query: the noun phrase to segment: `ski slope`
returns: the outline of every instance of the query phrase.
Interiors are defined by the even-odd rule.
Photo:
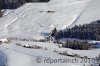
[[[29,3],[25,4],[21,7],[17,9],[13,10],[9,10],[5,11],[5,12],[2,18],[0,18],[0,37],[20,37],[18,38],[27,37],[34,37],[38,39],[38,37],[41,38],[43,37],[40,37],[45,35],[43,34],[49,33],[55,26],[58,30],[60,29],[64,29],[71,24],[72,24],[87,4],[90,1],[88,0],[50,0],[50,2],[46,3]],[[6,65],[7,66],[84,66],[84,64],[87,66],[91,65],[90,64],[90,63],[55,63],[49,64],[51,63],[38,63],[36,62],[36,58],[40,57],[42,60],[46,58],[51,58],[51,55],[53,59],[66,59],[64,58],[70,59],[74,59],[74,57],[67,56],[61,55],[57,53],[54,52],[54,50],[57,50],[58,52],[67,51],[69,55],[70,54],[77,54],[83,57],[83,56],[87,56],[93,58],[97,57],[100,53],[100,49],[86,50],[74,50],[67,48],[59,48],[57,44],[52,43],[36,42],[17,41],[13,41],[9,43],[4,43],[0,44],[0,66]],[[16,42],[18,42],[22,44],[38,45],[39,46],[45,47],[49,50],[34,49],[26,48],[19,46],[16,45]],[[54,11],[54,13],[50,13],[46,11]],[[76,58],[79,60],[81,60],[81,58]]]
[[[73,22],[84,8],[89,1],[90,0],[51,0],[47,3],[29,3],[25,4],[19,8],[14,10],[7,10],[4,14],[2,18],[0,18],[0,37],[30,37],[39,36],[43,36],[47,33],[50,33],[52,29],[56,27],[59,31],[59,29],[64,29],[68,26],[73,23]],[[54,13],[51,12],[51,13],[47,11],[53,11]]]
[[[100,10],[100,0],[91,0],[87,6],[83,11],[81,15],[80,16],[73,25],[73,26],[76,25],[83,24],[87,24],[93,21],[100,20],[100,12],[99,14]]]

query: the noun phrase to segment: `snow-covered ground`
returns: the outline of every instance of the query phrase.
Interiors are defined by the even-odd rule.
[[[84,66],[84,64],[87,66],[91,64],[95,64],[93,63],[87,63],[89,62],[85,63],[81,63],[82,58],[81,60],[81,58],[77,58],[77,56],[76,58],[78,61],[78,63],[73,63],[69,62],[63,63],[54,63],[54,62],[50,64],[51,63],[45,63],[42,61],[41,63],[37,63],[36,60],[37,58],[41,58],[42,60],[45,59],[49,58],[56,59],[74,59],[75,57],[73,57],[62,55],[59,54],[54,52],[55,49],[57,52],[67,51],[68,53],[68,54],[72,55],[73,54],[77,54],[83,57],[84,56],[88,56],[89,58],[93,58],[98,57],[99,53],[100,53],[100,49],[88,50],[74,50],[67,48],[58,48],[58,45],[53,43],[49,43],[37,42],[25,42],[27,41],[23,42],[25,41],[22,42],[18,41],[17,43],[28,45],[28,44],[33,45],[35,45],[48,48],[47,50],[37,49],[26,48],[21,46],[17,46],[15,40],[14,42],[6,43],[2,43],[0,46],[0,50],[3,52],[0,54],[0,58],[1,56],[3,59],[3,55],[4,56],[6,55],[6,59],[5,56],[4,59],[5,60],[0,59],[0,63],[3,64],[2,62],[5,62],[5,65],[10,66],[31,66],[35,65],[36,66],[41,66],[39,65],[44,66],[51,66],[49,65],[54,66],[62,66],[60,65],[66,66],[67,63],[67,66],[74,66],[72,65],[77,66]],[[3,53],[4,55],[1,54]]]
[[[12,36],[13,37],[33,37],[37,35],[37,36],[40,35],[44,35],[45,33],[49,33],[53,28],[57,27],[57,29],[64,29],[71,24],[72,24],[72,23],[84,8],[89,1],[90,0],[51,0],[47,3],[29,3],[25,4],[19,8],[14,10],[8,10],[4,11],[4,14],[2,18],[0,18],[0,37]],[[52,11],[54,12],[49,12],[47,11]]]
[[[60,29],[64,29],[75,21],[75,20],[82,11],[87,4],[90,0],[50,0],[50,2],[46,3],[29,3],[25,4],[19,8],[14,10],[4,10],[4,14],[2,18],[0,18],[0,38],[3,37],[3,38],[8,37],[14,37],[23,38],[27,37],[39,38],[44,38],[41,36],[48,33],[55,27],[57,27],[58,31]],[[41,42],[18,41],[17,39],[17,41],[13,41],[9,43],[4,43],[0,44],[0,66],[51,66],[83,66],[89,66],[90,64],[94,64],[94,63],[81,63],[81,58],[76,57],[78,59],[78,63],[73,63],[69,62],[63,63],[54,63],[50,64],[50,62],[48,63],[43,63],[43,59],[51,58],[56,59],[75,59],[75,57],[68,56],[63,55],[59,54],[59,53],[67,51],[66,52],[71,55],[76,54],[82,57],[86,56],[89,58],[93,58],[98,57],[98,56],[100,53],[100,49],[88,50],[74,50],[67,48],[59,48],[57,44],[53,43]],[[46,49],[39,49],[27,48],[23,47],[23,45],[29,46],[27,45],[34,46],[41,46],[41,48],[48,48]],[[37,63],[36,60],[38,58],[41,58],[41,59],[37,61],[41,61],[42,58],[42,61],[41,63]],[[17,47],[16,42],[20,43],[22,46],[18,46]],[[95,1],[100,1],[98,0],[92,0]],[[58,52],[53,52],[56,51]]]
[[[99,20],[100,18],[100,12],[99,14],[100,10],[100,0],[91,0],[87,6],[82,13],[79,18],[73,25],[73,26],[76,25],[83,24],[87,24],[93,21]]]

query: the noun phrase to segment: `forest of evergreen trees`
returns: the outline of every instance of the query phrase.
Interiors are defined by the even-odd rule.
[[[100,40],[100,20],[95,20],[97,21],[92,22],[89,24],[80,25],[76,25],[72,28],[67,29],[65,30],[61,30],[57,32],[56,27],[52,32],[52,36],[55,37],[56,40],[63,38],[74,38],[84,40]]]
[[[0,8],[5,9],[15,9],[21,6],[26,3],[31,2],[49,2],[51,0],[0,0]]]
[[[62,47],[75,49],[85,50],[89,50],[93,48],[94,48],[96,47],[86,41],[81,42],[75,41],[66,41],[66,43],[62,44]]]
[[[2,13],[1,10],[4,9],[15,9],[21,6],[26,3],[33,2],[49,2],[51,0],[0,0],[0,17],[2,17]]]
[[[52,32],[51,36],[53,36],[56,40],[58,44],[62,44],[63,47],[75,49],[86,50],[92,49],[95,48],[97,48],[91,44],[86,41],[89,40],[96,40],[100,41],[100,20],[95,20],[97,21],[92,22],[89,24],[80,25],[76,25],[72,28],[71,28],[64,30],[57,31],[56,27]],[[83,41],[79,41],[75,40],[73,41],[67,40],[65,41],[67,42],[63,43],[58,40],[62,38],[66,38],[79,39]]]

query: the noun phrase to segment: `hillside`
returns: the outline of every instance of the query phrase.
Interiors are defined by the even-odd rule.
[[[9,36],[16,37],[31,37],[38,35],[44,35],[48,33],[55,27],[57,27],[57,29],[64,29],[71,24],[72,24],[72,23],[80,13],[83,9],[89,0],[80,1],[78,0],[52,0],[47,3],[29,3],[25,4],[21,7],[17,9],[13,10],[6,10],[4,13],[2,18],[0,18],[0,37],[5,37]]]
[[[1,15],[3,15],[0,19],[0,66],[100,66],[99,58],[100,54],[100,50],[99,46],[100,42],[100,41],[90,41],[87,44],[85,41],[85,45],[81,45],[79,42],[75,42],[74,39],[70,38],[68,39],[71,40],[71,44],[69,41],[65,46],[63,42],[62,44],[52,41],[52,40],[50,36],[48,37],[47,36],[51,31],[52,30],[54,30],[54,33],[57,32],[55,29],[56,26],[57,30],[62,30],[67,28],[65,27],[70,27],[70,25],[73,25],[80,24],[80,22],[76,22],[79,17],[80,20],[80,16],[84,11],[85,13],[85,7],[89,2],[90,4],[90,0],[51,0],[48,2],[44,2],[40,3],[40,2],[35,3],[31,2],[26,3],[16,9],[9,9],[11,8],[1,10],[3,14]],[[88,49],[88,44],[95,43],[93,44],[94,46],[96,42],[98,42],[99,44],[96,44],[96,46],[98,45],[98,48],[91,48],[90,50],[90,46]],[[25,2],[26,0],[5,0],[6,1],[23,1]],[[39,40],[44,38],[44,40],[46,36],[48,41],[39,41]],[[45,0],[33,0],[35,1],[43,1]],[[84,44],[80,39],[79,41],[83,44]],[[14,40],[8,39],[9,37],[13,39]],[[78,46],[78,48],[82,47],[81,49],[77,49]],[[75,47],[73,50],[71,47]],[[32,0],[27,0],[28,1],[34,1]],[[61,39],[62,43],[64,39],[63,40]],[[78,32],[77,35],[79,35]],[[71,45],[74,44],[74,46]],[[100,27],[99,25],[98,28]],[[94,0],[96,1],[98,0]],[[97,28],[96,26],[95,28]],[[72,35],[71,33],[70,35]],[[6,38],[7,36],[8,38]],[[70,47],[68,46],[72,46]],[[83,22],[82,23],[83,25]],[[80,31],[79,32],[80,34]],[[66,38],[65,39],[66,41]]]
[[[93,21],[99,20],[100,18],[100,12],[99,14],[100,10],[99,7],[100,9],[100,0],[91,0],[91,2],[89,2],[89,3],[86,8],[85,8],[80,16],[75,22],[72,26],[73,27],[75,25],[84,24],[88,24]]]

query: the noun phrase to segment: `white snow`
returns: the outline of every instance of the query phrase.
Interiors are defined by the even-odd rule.
[[[80,55],[81,57],[88,56],[89,58],[93,58],[98,57],[99,53],[100,53],[100,49],[88,50],[74,50],[67,48],[58,48],[58,45],[53,43],[36,42],[26,42],[22,41],[24,42],[17,41],[21,44],[30,45],[35,45],[48,48],[47,50],[37,49],[26,48],[24,47],[18,46],[17,47],[16,42],[12,42],[8,44],[3,43],[3,44],[0,45],[0,50],[5,53],[5,54],[7,57],[7,66],[19,66],[17,65],[22,66],[33,66],[33,64],[36,66],[40,66],[41,64],[41,63],[38,63],[34,60],[37,60],[35,59],[39,57],[43,59],[50,58],[52,54],[52,58],[55,59],[66,59],[64,58],[70,59],[74,59],[74,57],[67,56],[61,55],[57,53],[54,52],[55,49],[57,52],[62,52],[67,51],[67,53],[71,55],[76,54]],[[64,63],[55,63],[51,64],[47,63],[42,63],[42,65],[45,66],[47,66],[51,65],[53,66],[57,65],[57,66],[61,65],[66,66],[66,64]],[[77,65],[83,66],[84,64],[89,65],[92,63],[82,63],[78,62],[80,63],[68,63],[67,62],[68,66]],[[81,58],[76,58],[80,61],[81,61]]]
[[[46,3],[29,3],[25,4],[21,7],[17,9],[13,10],[9,10],[5,11],[3,16],[4,17],[0,18],[0,37],[17,37],[21,38],[25,37],[30,38],[28,37],[34,38],[38,40],[40,39],[44,39],[44,34],[50,33],[52,29],[56,27],[59,31],[59,29],[64,29],[75,21],[75,20],[84,8],[85,6],[89,1],[90,0],[50,0],[50,2]],[[55,49],[58,52],[63,52],[67,51],[69,55],[77,54],[83,57],[83,56],[87,56],[91,58],[94,58],[98,56],[99,53],[100,55],[100,49],[88,50],[74,50],[67,48],[59,48],[57,44],[53,43],[41,42],[17,41],[13,41],[9,43],[4,43],[0,44],[0,66],[4,65],[9,66],[82,66],[85,64],[86,64],[86,66],[90,65],[92,63],[57,63],[49,64],[51,63],[43,63],[42,61],[42,64],[36,62],[36,58],[40,57],[43,61],[43,59],[51,58],[51,55],[53,59],[63,59],[67,58],[68,59],[74,59],[74,57],[67,56],[61,55],[57,53],[54,52]],[[47,48],[47,50],[37,49],[29,48],[21,46],[17,46],[16,43],[19,43],[23,45],[30,46],[37,45],[35,46],[40,46],[44,48]],[[54,11],[54,13],[49,13],[46,11]],[[76,58],[80,61],[81,61],[81,58]],[[94,0],[96,1],[98,0]]]
[[[0,37],[7,37],[5,36],[14,37],[33,37],[34,35],[41,36],[46,34],[44,33],[49,33],[52,29],[56,27],[59,31],[59,29],[64,29],[71,24],[72,24],[72,23],[83,9],[84,9],[85,5],[90,1],[88,0],[80,0],[82,1],[76,0],[50,0],[50,2],[46,3],[29,3],[25,4],[19,8],[14,10],[6,10],[3,17],[1,18],[0,19],[0,27],[1,25],[0,32]],[[54,13],[49,13],[46,11],[54,11]]]
[[[76,21],[74,25],[73,23],[73,27],[75,25],[83,24],[87,24],[93,21],[100,19],[100,12],[99,14],[100,10],[100,0],[91,0],[87,6],[83,11],[81,15],[77,21]]]
[[[2,38],[1,37],[0,42],[5,43],[9,42],[7,38]]]

